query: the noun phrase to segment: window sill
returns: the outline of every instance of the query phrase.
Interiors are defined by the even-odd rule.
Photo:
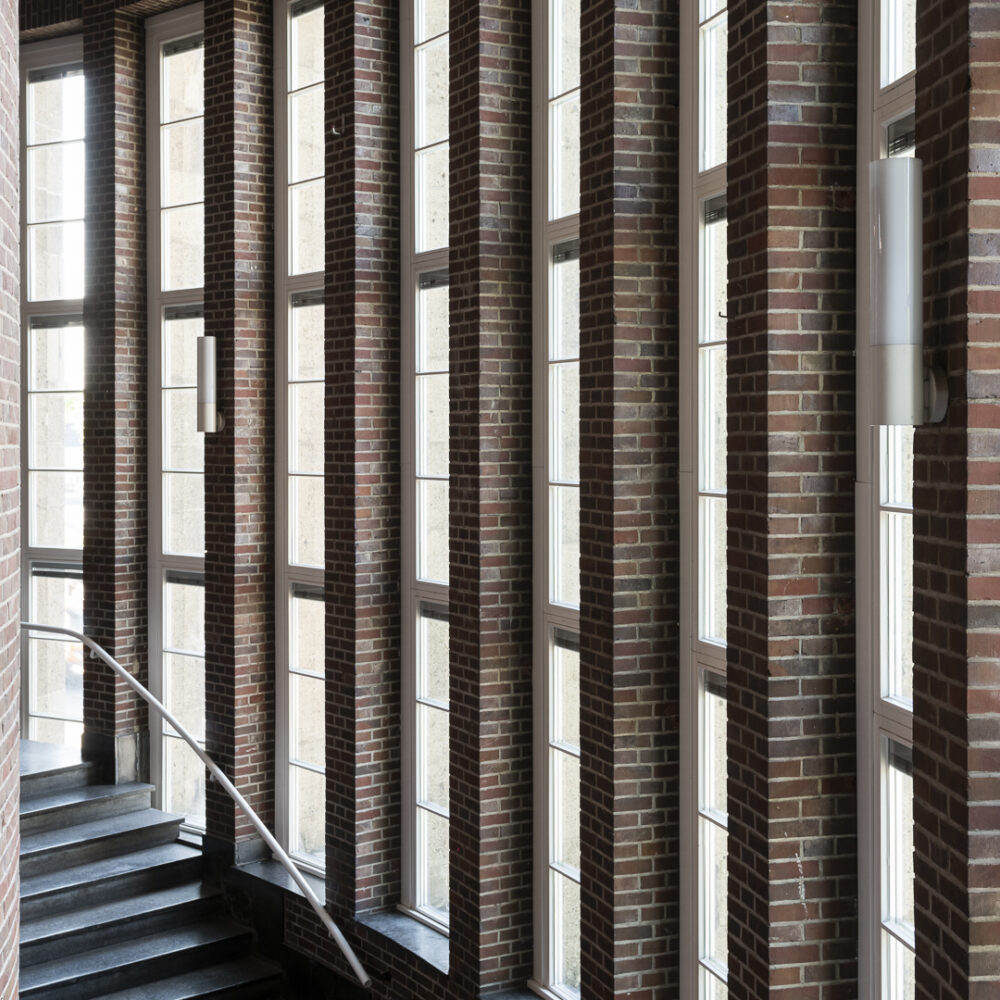
[[[244,875],[263,881],[305,899],[301,890],[288,873],[281,863],[272,859],[268,859],[235,866],[234,870]],[[326,889],[324,880],[302,869],[303,877],[320,901],[325,905]]]
[[[384,911],[358,916],[358,923],[385,938],[419,958],[443,975],[447,976],[449,969],[449,942],[447,937],[417,919],[396,911]]]

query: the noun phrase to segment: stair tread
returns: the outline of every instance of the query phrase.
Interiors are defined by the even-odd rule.
[[[22,859],[54,850],[105,840],[117,834],[182,822],[183,817],[168,814],[152,808],[148,808],[57,829],[29,834],[22,839],[20,855]]]
[[[21,881],[21,899],[25,900],[66,889],[74,888],[116,877],[140,872],[200,857],[200,851],[191,846],[175,842],[96,860],[73,866],[25,877]]]
[[[282,974],[280,967],[256,958],[247,957],[236,961],[223,963],[164,979],[154,983],[137,986],[106,995],[96,1000],[192,1000],[224,990],[228,990],[263,980],[279,979]]]
[[[45,941],[76,932],[115,924],[128,920],[164,912],[186,903],[215,898],[220,896],[219,891],[205,887],[199,882],[188,882],[177,886],[154,890],[112,901],[97,904],[22,922],[21,927],[21,945]]]
[[[152,790],[153,785],[137,782],[112,785],[84,785],[20,799],[20,815],[22,819],[68,806],[105,800],[110,800]]]
[[[187,950],[211,945],[249,934],[246,929],[228,920],[221,919],[202,921],[135,939],[120,941],[84,952],[25,967],[20,972],[20,990],[22,994],[31,989],[39,989],[56,984],[66,984],[159,958],[179,957]]]

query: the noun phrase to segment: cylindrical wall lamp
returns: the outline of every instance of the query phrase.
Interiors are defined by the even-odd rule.
[[[214,433],[218,428],[218,419],[216,399],[216,339],[210,336],[202,336],[197,339],[197,430],[201,432]]]
[[[922,162],[916,158],[897,157],[873,161],[870,165],[871,249],[871,338],[874,373],[875,424],[917,425],[924,423],[942,420],[947,404],[943,373],[923,369],[922,211]]]

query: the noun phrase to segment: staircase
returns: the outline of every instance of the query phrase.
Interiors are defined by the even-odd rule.
[[[202,884],[200,851],[177,841],[181,818],[150,808],[151,787],[143,784],[95,785],[93,765],[78,762],[66,763],[63,751],[24,741],[22,745],[21,802],[21,899],[20,1000],[172,1000],[270,998],[280,995],[281,970],[252,956],[252,933],[224,917],[220,893]]]

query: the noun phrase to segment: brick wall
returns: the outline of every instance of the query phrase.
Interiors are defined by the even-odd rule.
[[[450,200],[450,650],[451,814],[450,997],[463,998],[526,981],[532,969],[531,434],[531,102],[530,2],[481,3],[476,0],[451,0]]]
[[[588,1000],[676,996],[678,977],[678,617],[679,589],[677,383],[678,78],[667,69],[678,64],[678,5],[660,0],[595,0],[583,4],[581,35],[580,397],[581,729],[582,996]]]
[[[729,282],[728,341],[728,601],[730,995],[734,998],[793,997],[798,1000],[852,996],[856,993],[856,916],[853,557],[854,399],[854,243],[856,11],[854,3],[778,3],[767,0],[738,0],[730,4],[728,199]]]
[[[327,892],[334,914],[346,916],[396,903],[399,897],[400,815],[399,794],[400,688],[399,655],[400,500],[399,347],[398,5],[347,0],[326,7],[327,242],[326,295],[326,416],[327,775]]]
[[[1000,10],[990,2],[923,0],[918,5],[917,90],[917,154],[924,162],[925,359],[947,371],[950,400],[945,423],[919,428],[914,442],[914,755],[917,993],[918,1000],[984,1000],[1000,992],[1000,871],[996,839],[1000,732],[1000,613],[1000,505],[997,500],[1000,412],[1000,298],[996,290],[999,181],[996,163],[1000,142],[996,122],[1000,99]]]
[[[17,995],[18,969],[19,901],[18,859],[20,834],[15,820],[19,806],[20,632],[19,628],[20,520],[19,476],[20,458],[19,410],[20,400],[20,293],[18,181],[19,161],[17,10],[13,0],[1,0],[0,5],[0,425],[3,439],[0,448],[0,673],[0,873],[0,997],[12,1000]]]
[[[145,417],[147,394],[145,174],[145,41],[142,21],[116,11],[113,0],[88,3],[83,33],[86,82],[87,244],[84,315],[87,340],[84,413],[84,630],[143,681],[147,683],[147,434]],[[87,659],[84,680],[85,750],[98,756],[115,757],[117,744],[125,757],[122,778],[133,777],[127,765],[128,747],[148,725],[145,705],[101,663]]]
[[[266,0],[210,0],[205,6],[205,334],[217,338],[217,399],[225,424],[219,432],[205,435],[205,636],[206,746],[265,822],[273,826],[274,792],[274,500],[273,127],[272,4]],[[256,837],[247,819],[216,784],[207,785],[207,835],[237,846]]]

